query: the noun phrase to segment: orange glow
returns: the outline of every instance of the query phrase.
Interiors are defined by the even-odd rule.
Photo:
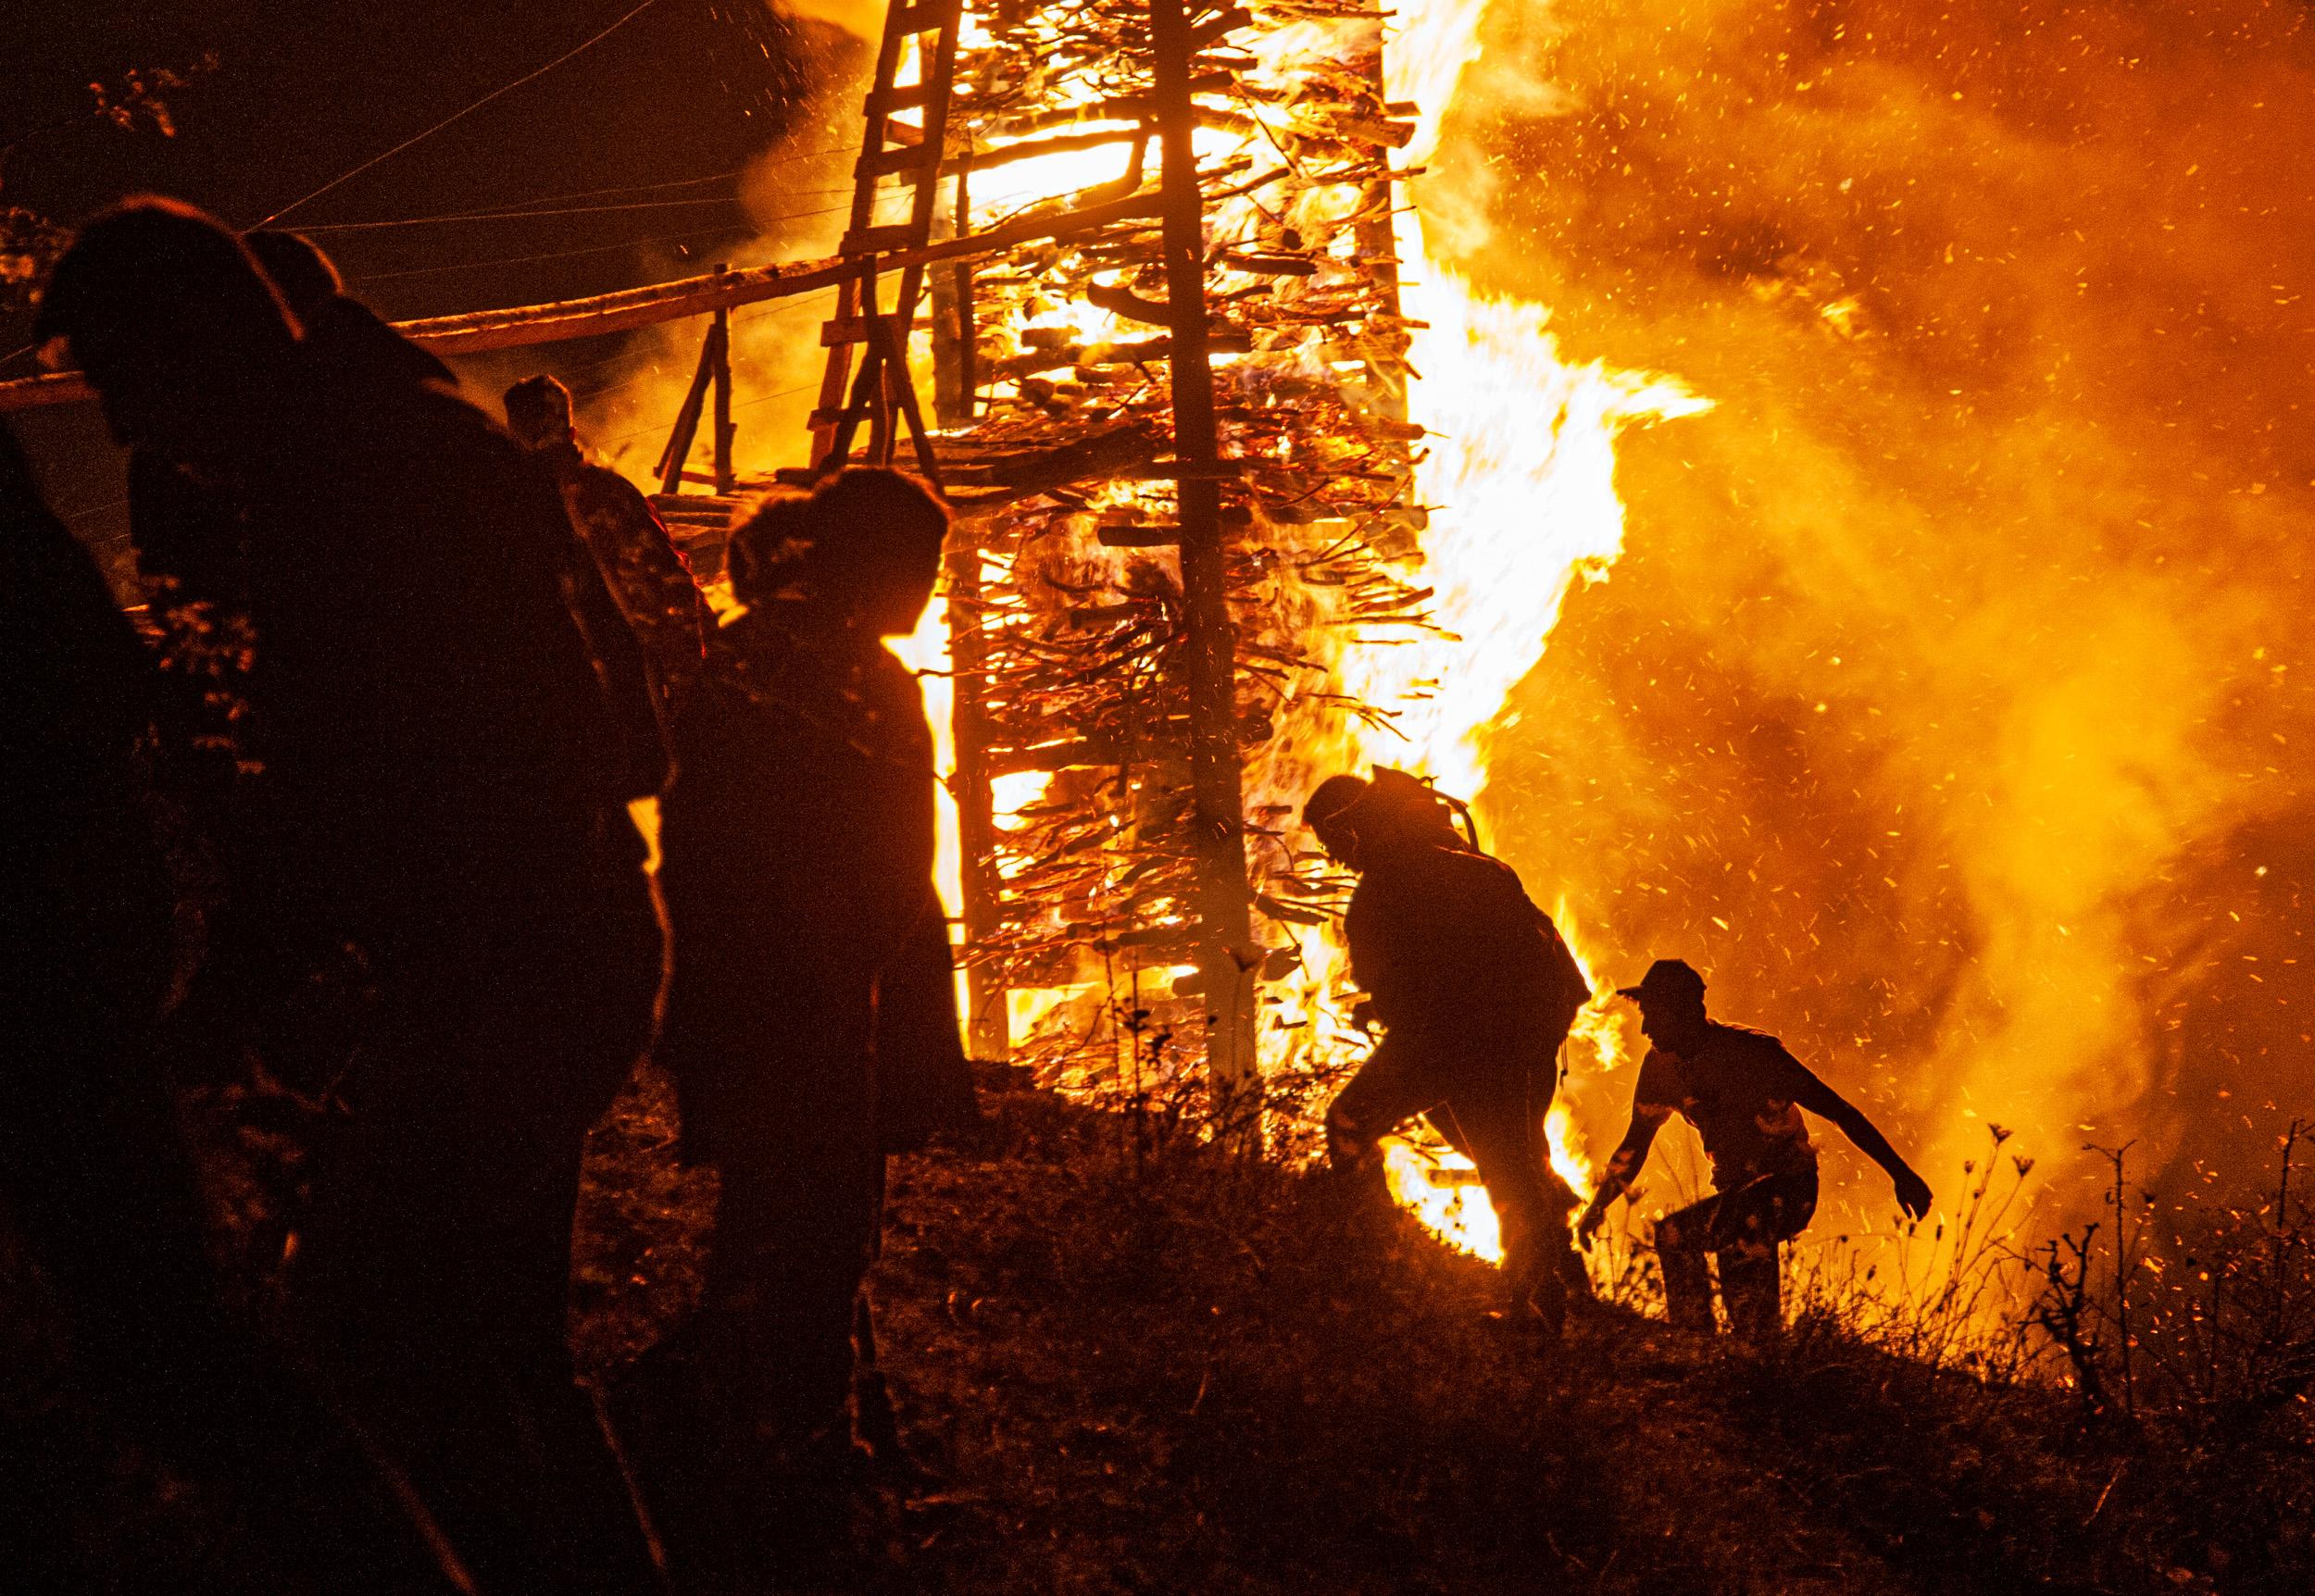
[[[1567,593],[1579,582],[1601,580],[1621,548],[1623,517],[1614,481],[1616,435],[1627,427],[1697,412],[1704,404],[1672,380],[1562,359],[1541,305],[1479,292],[1427,248],[1435,213],[1460,216],[1469,202],[1418,179],[1397,189],[1417,209],[1395,219],[1403,308],[1412,338],[1407,414],[1429,432],[1414,451],[1410,500],[1427,510],[1427,529],[1398,562],[1408,586],[1428,588],[1437,631],[1381,634],[1316,616],[1304,646],[1325,675],[1321,685],[1387,712],[1393,727],[1382,731],[1342,715],[1333,700],[1301,691],[1273,715],[1276,735],[1245,772],[1247,804],[1291,809],[1323,774],[1383,762],[1412,769],[1488,807],[1489,736],[1510,690],[1533,668]],[[1274,164],[1278,135],[1295,126],[1294,85],[1314,62],[1348,59],[1372,44],[1371,25],[1312,20],[1241,28],[1231,43],[1255,58],[1246,81],[1278,94],[1236,98],[1237,125],[1199,130],[1200,160]],[[1482,4],[1403,6],[1383,51],[1386,98],[1420,104],[1415,141],[1395,164],[1404,168],[1429,159],[1463,68],[1474,56]],[[1347,970],[1333,934],[1273,925],[1266,938],[1291,937],[1301,954],[1290,1006],[1295,1024],[1264,1030],[1266,1068],[1342,1068],[1366,1046],[1347,1027]],[[1469,1161],[1395,1141],[1387,1164],[1400,1196],[1456,1244],[1491,1257],[1496,1249],[1495,1219],[1483,1190],[1456,1175]],[[1120,178],[1131,146],[1120,143],[992,168],[973,177],[975,214],[988,218]],[[1012,994],[1009,1008],[1016,1042],[1095,1034],[1115,993],[1099,982]],[[1021,348],[1032,331],[1083,342],[1136,335],[1107,310],[1023,295],[1008,321],[982,329],[1002,348]],[[1289,220],[1315,236],[1348,235],[1341,224],[1365,202],[1356,185],[1318,186],[1300,193]],[[1569,1061],[1578,1079],[1615,1067],[1622,1043],[1611,1017],[1595,1007],[1581,1021]],[[1583,1135],[1564,1103],[1544,1126],[1556,1168],[1581,1191],[1591,1184]],[[1253,236],[1278,223],[1252,194],[1217,202],[1209,221],[1216,236]],[[1167,490],[1112,483],[1095,491],[1093,506],[1169,510]],[[920,669],[945,664],[940,629],[933,618],[899,652]],[[995,802],[1000,817],[1037,799],[1050,777],[1005,777]],[[1052,109],[1096,101],[1097,90],[1056,74]],[[957,891],[953,812],[944,805],[943,892]],[[1122,571],[1128,555],[1089,546],[1072,553]],[[927,675],[928,702],[944,721],[947,680]],[[969,19],[962,41],[968,52],[987,37]],[[1086,120],[1071,132],[1111,127]]]
[[[1408,93],[1444,118],[1418,193],[1433,250],[1486,293],[1540,300],[1575,358],[1657,366],[1711,395],[1712,411],[1622,444],[1617,474],[1633,545],[1605,586],[1582,588],[1485,739],[1489,835],[1544,894],[1565,894],[1580,948],[1628,981],[1655,955],[1686,956],[1707,974],[1716,1014],[1772,1031],[1876,1120],[1937,1191],[1939,1216],[1984,1172],[1989,1123],[2016,1132],[1999,1159],[2033,1158],[2037,1231],[2101,1217],[2091,1144],[2121,1146],[2166,1203],[2228,1188],[2309,1100],[2306,804],[2315,705],[2304,690],[2312,493],[2304,374],[2314,361],[2302,111],[2315,79],[2301,14],[2234,0],[2180,12],[2090,0],[2054,29],[2032,7],[1921,8],[1879,0],[1814,13],[1759,0],[1495,0],[1455,96]],[[1820,1244],[1899,1229],[1883,1174],[1820,1125],[1826,1183]],[[1570,1097],[1593,1139],[1619,1129],[1630,1077],[1587,1095],[1580,1059]],[[1676,1185],[1660,1157],[1643,1216]],[[1447,12],[1401,7],[1414,35]]]
[[[1621,549],[1624,519],[1614,480],[1616,435],[1626,427],[1699,412],[1705,403],[1672,380],[1563,360],[1540,305],[1481,294],[1427,247],[1435,212],[1458,215],[1467,202],[1420,178],[1410,183],[1416,212],[1396,217],[1405,314],[1415,323],[1408,415],[1429,430],[1414,483],[1429,521],[1408,579],[1435,591],[1432,612],[1447,635],[1345,642],[1332,662],[1344,691],[1395,715],[1393,732],[1313,715],[1284,738],[1257,779],[1262,796],[1295,805],[1317,777],[1383,762],[1433,778],[1445,791],[1473,797],[1482,818],[1490,818],[1488,742],[1512,688],[1536,666],[1568,591],[1579,580],[1601,580]],[[1403,5],[1383,52],[1387,98],[1420,106],[1416,134],[1401,165],[1427,161],[1464,68],[1477,55],[1482,0],[1445,4]],[[1483,1189],[1469,1182],[1470,1160],[1417,1139],[1386,1143],[1386,1170],[1395,1196],[1448,1244],[1499,1261],[1498,1228]],[[1569,1046],[1571,1079],[1613,1068],[1622,1056],[1620,1034],[1599,1001],[1583,1014]],[[1563,1100],[1545,1116],[1553,1167],[1582,1195],[1593,1186],[1582,1134]],[[1304,962],[1319,992],[1346,992],[1349,977],[1338,941],[1306,938]],[[1289,33],[1257,47],[1283,72],[1313,41]],[[1322,1027],[1324,1048],[1357,1046],[1338,1020]],[[1563,904],[1555,916],[1583,964],[1583,950]]]
[[[1837,26],[1768,0],[1398,0],[1388,7],[1384,99],[1416,107],[1392,218],[1410,346],[1413,502],[1427,513],[1399,567],[1447,636],[1358,628],[1314,598],[1307,643],[1320,671],[1291,690],[1245,774],[1248,804],[1292,812],[1323,775],[1387,762],[1474,800],[1486,839],[1547,905],[1599,991],[1661,954],[1696,962],[1723,1016],[1774,1030],[1878,1119],[1941,1193],[1998,1120],[2058,1196],[2045,1223],[2096,1216],[2076,1150],[2137,1139],[2140,1166],[2195,1180],[2303,1100],[2310,968],[2297,946],[2314,865],[2301,833],[2315,722],[2304,684],[2310,489],[2304,374],[2315,361],[2297,108],[2315,80],[2296,27],[2249,0],[2180,14],[2090,0],[2059,29],[1961,11],[1929,28],[1896,0],[1860,0]],[[734,318],[745,469],[800,461],[823,302],[754,308]],[[1229,40],[1278,98],[1207,95],[1241,120],[1198,132],[1200,156],[1273,166],[1297,84],[1365,25],[1263,15]],[[1581,1191],[1629,1099],[1633,1016],[1605,997],[1579,1016],[1546,1129],[1555,1168]],[[1266,1068],[1321,1073],[1358,1059],[1342,950],[1320,928],[1264,923],[1264,947],[1300,953],[1263,1036]],[[851,81],[747,185],[766,235],[741,261],[829,253],[843,228],[830,195],[850,157],[795,167],[858,102]],[[1415,1135],[1389,1148],[1394,1190],[1454,1245],[1494,1252],[1485,1197]],[[590,431],[647,466],[698,348],[696,325],[666,330],[660,373],[596,402]],[[1120,178],[1122,143],[975,172],[977,220]],[[1085,982],[1011,995],[1015,1035],[1088,1033],[1116,989]],[[1827,1207],[1853,1235],[1888,1231],[1886,1183],[1844,1149],[1826,1160]],[[1087,340],[1140,335],[1089,304],[1034,299],[983,337],[1016,351],[1032,328]],[[1315,235],[1362,201],[1347,185],[1294,200]],[[1031,772],[998,780],[999,829],[1055,780]],[[1167,513],[1165,490],[1109,484],[1090,503]],[[945,661],[936,618],[899,648],[920,669]],[[1214,207],[1216,235],[1259,231],[1245,195]],[[956,907],[955,812],[943,801],[942,888]],[[1350,380],[1352,363],[1314,337],[1308,368]],[[946,678],[924,677],[947,769]],[[871,34],[882,6],[812,0]],[[1387,729],[1344,716],[1333,693],[1390,712]],[[1054,72],[1056,109],[1099,97]],[[1657,1194],[1685,1190],[1659,1153]]]

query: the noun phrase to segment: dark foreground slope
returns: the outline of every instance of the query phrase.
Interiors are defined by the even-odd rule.
[[[2219,1486],[2138,1437],[2082,1432],[2070,1407],[2045,1392],[1990,1390],[1806,1329],[1769,1354],[1696,1342],[1620,1312],[1583,1323],[1558,1352],[1533,1346],[1490,1318],[1494,1275],[1331,1187],[1149,1140],[1033,1091],[1001,1093],[978,1145],[900,1160],[875,1303],[907,1454],[870,1469],[860,1489],[859,1547],[841,1582],[882,1590],[996,1592],[2304,1590],[2310,1573],[2302,1459]],[[592,1362],[607,1369],[680,1313],[711,1189],[672,1172],[663,1116],[645,1091],[600,1138],[582,1256],[581,1332]]]

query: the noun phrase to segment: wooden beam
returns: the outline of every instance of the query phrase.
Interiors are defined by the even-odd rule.
[[[1076,153],[1119,143],[1147,140],[1152,134],[1151,125],[1145,122],[1087,133],[1062,135],[1041,139],[1026,139],[987,149],[962,153],[952,158],[950,164],[958,170],[982,171],[1013,163],[1057,154]]]
[[[729,307],[832,288],[858,274],[860,260],[835,257],[745,268],[579,300],[395,324],[398,330],[438,354],[458,354],[544,343],[625,330]],[[1022,243],[1066,237],[1119,222],[1155,219],[1160,215],[1160,195],[1146,193],[1063,212],[1026,217],[974,233],[883,256],[876,264],[883,271],[997,254]]]
[[[730,270],[587,298],[395,323],[396,330],[436,354],[456,355],[540,344],[626,330],[766,300],[793,296],[837,286],[852,268],[836,257]]]
[[[95,394],[79,371],[64,371],[0,382],[0,413],[59,404],[75,403],[94,399]]]
[[[737,306],[832,288],[859,272],[860,261],[841,256],[742,268],[585,298],[394,323],[396,330],[438,355],[458,355],[538,345],[616,332]],[[1117,223],[1154,219],[1161,213],[1158,194],[1135,194],[1064,212],[1021,218],[984,231],[886,256],[878,264],[885,270],[996,255],[1022,243],[1061,238]],[[94,395],[78,371],[0,382],[0,413],[90,399]]]
[[[1137,419],[1057,446],[1027,449],[962,461],[947,469],[946,478],[955,484],[1003,488],[1013,497],[1025,497],[1050,489],[1085,481],[1107,480],[1141,472],[1154,460],[1164,440],[1157,428]]]

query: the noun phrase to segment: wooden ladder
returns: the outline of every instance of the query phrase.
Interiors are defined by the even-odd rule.
[[[811,415],[814,470],[827,471],[846,463],[861,422],[870,424],[869,463],[890,465],[897,440],[896,418],[909,429],[919,470],[938,488],[937,462],[907,368],[907,348],[926,271],[920,261],[902,268],[892,309],[881,307],[878,262],[886,254],[921,250],[930,243],[941,178],[963,0],[901,0],[889,8],[871,87],[864,105],[866,122],[848,225],[838,254],[859,268],[839,289],[835,315],[822,326],[821,342],[829,353],[818,406]],[[881,179],[896,175],[913,189],[907,220],[879,225],[874,221]],[[905,86],[895,81],[905,49],[916,40],[920,81]],[[907,109],[921,112],[915,124],[899,118]],[[856,345],[863,351],[856,372],[851,355]]]

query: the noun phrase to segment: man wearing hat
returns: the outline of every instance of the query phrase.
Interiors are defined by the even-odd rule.
[[[1715,1328],[1707,1254],[1717,1255],[1722,1296],[1733,1330],[1753,1340],[1771,1336],[1782,1324],[1778,1246],[1807,1228],[1818,1198],[1818,1160],[1800,1111],[1804,1108],[1832,1122],[1892,1177],[1899,1207],[1915,1219],[1927,1215],[1932,1191],[1865,1116],[1800,1063],[1772,1036],[1707,1017],[1702,977],[1683,960],[1656,960],[1638,985],[1620,990],[1641,1007],[1643,1031],[1652,1044],[1639,1073],[1630,1127],[1576,1229],[1587,1248],[1615,1197],[1630,1189],[1660,1127],[1677,1112],[1701,1133],[1718,1192],[1662,1218],[1655,1235],[1671,1322],[1708,1334]]]

